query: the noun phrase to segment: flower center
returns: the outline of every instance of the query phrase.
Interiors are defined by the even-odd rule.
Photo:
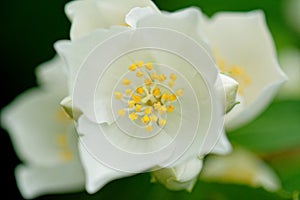
[[[175,91],[172,90],[176,83],[177,76],[173,73],[165,74],[167,73],[157,73],[154,68],[152,63],[143,63],[142,60],[128,66],[128,78],[127,76],[122,79],[121,84],[125,87],[123,92],[117,91],[114,92],[114,98],[124,102],[126,106],[123,108],[118,110],[117,113],[118,116],[123,117],[127,116],[131,121],[140,126],[144,126],[146,131],[152,131],[153,126],[156,125],[162,128],[166,125],[167,121],[167,113],[172,113],[175,109],[174,103],[178,97],[183,95],[183,89],[178,89]],[[134,86],[132,79],[136,79],[137,78],[141,84]]]
[[[237,64],[234,64],[230,65],[221,57],[220,56],[218,52],[215,52],[214,55],[217,65],[222,73],[227,75],[231,77],[236,80],[239,84],[238,93],[241,94],[243,93],[244,88],[250,85],[251,81],[251,80],[244,68]]]

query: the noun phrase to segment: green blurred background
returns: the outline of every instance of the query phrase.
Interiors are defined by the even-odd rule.
[[[291,199],[292,191],[300,191],[300,101],[296,99],[290,99],[280,100],[276,99],[268,109],[255,121],[239,130],[228,134],[232,143],[242,145],[256,153],[269,163],[282,179],[284,191],[279,194],[272,194],[260,189],[255,189],[244,186],[225,184],[198,182],[192,193],[182,192],[171,192],[158,184],[150,184],[148,173],[112,182],[95,195],[88,195],[84,192],[64,195],[46,195],[37,199],[143,199],[203,199],[207,200],[246,199]],[[1,108],[8,104],[19,94],[27,89],[36,85],[34,70],[39,64],[52,58],[55,53],[53,47],[54,42],[61,39],[68,39],[70,24],[64,13],[64,5],[69,1],[65,0],[21,0],[9,1],[1,1],[1,57]],[[300,49],[300,35],[286,20],[285,13],[287,0],[154,0],[160,9],[171,11],[191,6],[199,6],[203,12],[210,16],[219,11],[247,11],[260,9],[265,12],[268,25],[273,36],[278,53],[290,46]],[[14,167],[21,162],[16,156],[9,137],[7,133],[1,129],[0,148],[1,169],[0,174],[0,186],[1,196],[7,195],[14,199],[22,199],[16,185],[14,175]]]

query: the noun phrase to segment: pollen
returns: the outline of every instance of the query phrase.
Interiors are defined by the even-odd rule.
[[[140,112],[142,107],[140,104],[136,104],[135,106],[135,110],[136,112]]]
[[[132,95],[131,97],[135,103],[139,103],[141,101],[141,97],[137,95],[133,94],[135,95]]]
[[[169,113],[173,112],[174,108],[175,107],[171,105],[167,107],[167,112],[171,112]]]
[[[172,73],[173,74],[169,74],[171,75],[169,76],[172,81],[174,81],[178,78],[177,77],[176,75]]]
[[[136,93],[141,94],[143,94],[144,91],[142,87],[138,87],[137,89],[136,87]]]
[[[115,99],[119,100],[122,99],[123,96],[121,92],[116,92],[114,93]]]
[[[183,90],[182,89],[178,89],[176,92],[176,96],[182,96],[183,94]]]
[[[117,114],[121,117],[122,117],[126,114],[125,113],[124,109],[119,109],[121,110],[118,110]]]
[[[168,100],[171,102],[175,100],[176,100],[176,95],[172,94],[168,96]]]
[[[142,73],[144,72],[138,71],[136,72],[136,76],[140,78],[141,77],[145,74]]]
[[[151,75],[151,79],[156,80],[158,80],[159,76],[158,77],[157,73],[152,73]]]
[[[150,117],[148,115],[144,115],[141,119],[142,123],[147,124],[150,122]]]
[[[158,126],[162,126],[161,127],[165,125],[167,121],[164,119],[159,119],[158,124],[160,125]]]
[[[135,71],[137,68],[138,67],[134,64],[131,64],[128,68],[129,71]]]
[[[138,119],[138,115],[134,112],[130,113],[128,117],[133,121],[137,119]]]
[[[149,125],[145,127],[146,131],[148,132],[152,131],[152,127],[153,126]]]
[[[147,116],[148,115],[152,113],[152,108],[151,107],[146,107],[148,108],[145,108],[144,112]]]
[[[140,68],[143,66],[143,62],[142,61],[138,61],[136,64],[137,67]]]
[[[128,106],[129,108],[133,108],[135,105],[135,101],[131,100],[129,101],[128,102]]]
[[[125,78],[125,79],[122,80],[122,84],[125,86],[126,86],[130,85],[131,81],[130,80]]]
[[[126,96],[130,96],[132,94],[132,90],[130,89],[126,89],[125,92]]]
[[[158,78],[159,83],[160,82],[164,82],[166,80],[166,76],[164,74],[160,74]]]
[[[153,67],[152,63],[147,63],[146,62],[145,67],[147,70],[152,70],[153,68]]]
[[[152,84],[152,80],[150,78],[146,78],[144,81],[145,85],[150,86]]]
[[[170,80],[168,83],[169,88],[170,87],[174,87],[175,83],[173,80]]]
[[[159,96],[160,94],[161,93],[159,88],[155,88],[152,93],[154,96]]]

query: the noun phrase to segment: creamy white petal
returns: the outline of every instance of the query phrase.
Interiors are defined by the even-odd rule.
[[[3,126],[9,133],[16,151],[18,155],[23,161],[38,165],[44,165],[51,166],[64,161],[60,156],[59,140],[60,134],[68,134],[69,128],[72,124],[64,115],[63,110],[60,108],[59,103],[63,95],[52,94],[41,89],[32,89],[27,91],[19,96],[8,106],[1,111],[1,122]]]
[[[85,179],[83,170],[79,162],[72,162],[70,163],[57,165],[53,167],[41,166],[33,166],[29,164],[23,165],[19,165],[16,169],[15,174],[18,187],[23,197],[27,199],[32,199],[42,195],[49,194],[56,194],[60,193],[64,194],[67,192],[78,192],[83,190],[84,188]]]
[[[274,171],[261,160],[251,153],[243,149],[238,148],[234,150],[233,149],[232,153],[225,156],[211,156],[206,159],[204,163],[203,169],[200,175],[200,178],[209,181],[220,182],[241,184],[245,184],[254,187],[263,187],[268,190],[274,191],[280,188],[280,183],[278,178]]]
[[[66,70],[63,61],[56,55],[50,60],[44,63],[43,63],[36,68],[37,82],[43,87],[47,89],[56,90],[55,94],[56,92],[57,94],[57,90],[62,92],[63,93],[67,94],[67,84],[66,77],[67,79]]]
[[[131,26],[139,28],[148,27],[155,27],[177,31],[198,42],[202,46],[209,52],[212,52],[208,44],[208,41],[203,29],[203,23],[204,18],[199,8],[193,7],[177,11],[173,13],[169,13],[165,12],[163,14],[159,13],[149,12],[149,10],[144,8],[135,8],[130,11],[126,17],[126,22],[130,24]]]
[[[191,191],[193,188],[197,180],[202,167],[202,160],[198,159],[199,158],[194,158],[174,167],[170,168],[165,168],[151,172],[152,177],[153,176],[154,180],[159,182],[162,183],[166,187],[171,190],[184,190]]]
[[[149,6],[154,12],[159,12],[158,8],[155,5],[152,1],[148,0],[94,0],[87,0],[85,1],[74,1],[67,4],[65,8],[65,11],[67,15],[72,22],[71,30],[70,35],[73,40],[83,36],[97,29],[102,28],[108,28],[114,25],[126,25],[125,21],[125,17],[129,10],[135,7],[145,7]]]
[[[279,61],[281,65],[283,70],[287,75],[289,79],[280,89],[277,97],[280,99],[300,99],[300,50],[296,47],[287,47],[289,48],[282,49],[279,54]]]
[[[231,152],[232,148],[232,147],[226,135],[225,130],[220,136],[216,144],[213,148],[211,152],[211,153],[222,154],[227,154]]]
[[[237,106],[233,108],[239,111],[227,114],[226,129],[235,129],[249,122],[263,111],[273,98],[280,86],[287,78],[280,68],[277,61],[275,50],[271,35],[267,28],[264,17],[262,12],[256,11],[247,13],[220,13],[215,15],[207,24],[207,34],[210,40],[212,46],[215,52],[215,57],[221,69],[228,72],[233,77],[234,69],[237,74],[236,78],[240,85],[240,94],[243,98],[245,107]]]
[[[223,89],[224,91],[220,94],[225,94],[225,109],[226,113],[231,111],[230,110],[237,104],[236,96],[237,98],[238,82],[228,76],[220,74],[222,75],[220,75],[222,82]]]
[[[99,161],[96,160],[87,150],[83,145],[83,144],[79,143],[79,149],[80,155],[85,172],[86,176],[86,185],[85,185],[87,192],[91,193],[91,194],[96,192],[106,185],[108,183],[113,180],[122,178],[127,176],[134,175],[127,173],[118,171],[108,167],[104,165]]]

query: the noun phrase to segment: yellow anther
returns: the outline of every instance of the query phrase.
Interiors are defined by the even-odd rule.
[[[171,106],[171,105],[167,107],[167,111],[169,112],[173,112],[174,108],[174,106]]]
[[[128,68],[128,70],[133,71],[135,71],[137,67],[135,64],[131,64]]]
[[[158,110],[159,114],[164,114],[167,110],[168,109],[164,106],[161,106]]]
[[[136,93],[141,94],[143,94],[144,91],[142,87],[138,87],[137,89],[136,87]]]
[[[131,97],[135,103],[139,103],[141,101],[141,97],[137,95],[133,94]]]
[[[117,111],[117,114],[121,117],[122,117],[126,114],[125,113],[124,109],[121,109]]]
[[[164,119],[159,119],[158,123],[161,127],[165,125],[167,121]]]
[[[130,85],[131,81],[130,80],[125,78],[125,79],[122,80],[122,84],[125,86],[126,86]]]
[[[131,112],[133,113],[130,113],[128,117],[133,121],[137,119],[138,117],[138,116],[135,112]]]
[[[142,105],[138,104],[135,105],[135,110],[136,112],[140,112],[142,107]]]
[[[166,101],[167,100],[169,95],[165,93],[163,93],[163,95],[161,97],[162,100]]]
[[[150,117],[148,115],[144,115],[141,119],[142,123],[147,124],[150,122]]]
[[[168,96],[168,100],[171,102],[175,100],[176,100],[176,95],[172,94]]]
[[[159,88],[155,88],[152,93],[154,96],[159,96],[160,94],[161,93]]]
[[[152,122],[156,122],[158,118],[156,115],[152,114],[151,116],[151,120]]]
[[[141,77],[143,76],[143,72],[139,71],[137,71],[136,74],[136,76],[140,78]]]
[[[147,63],[146,62],[145,67],[147,70],[152,70],[153,66],[152,67],[152,63]]]
[[[131,100],[129,101],[128,102],[128,106],[129,108],[133,108],[135,105],[135,101]]]
[[[158,81],[163,82],[166,80],[166,76],[164,74],[160,74],[158,78]]]
[[[56,140],[58,145],[62,147],[66,147],[68,143],[68,141],[65,133],[61,133],[63,134],[59,134],[56,139],[58,140]]]
[[[63,161],[71,161],[73,158],[73,153],[69,150],[65,149],[67,150],[64,150],[60,152],[60,156]]]
[[[182,89],[178,89],[176,92],[176,96],[182,96],[183,94],[183,90]]]
[[[176,83],[172,80],[171,79],[168,83],[169,87],[173,87],[175,84]]]
[[[158,77],[157,73],[153,73],[152,72],[151,77],[153,80],[158,80],[159,76]]]
[[[152,108],[151,107],[146,107],[148,108],[145,108],[144,112],[147,116],[148,115],[152,113]]]
[[[239,76],[239,75],[243,74],[243,72],[242,68],[241,68],[238,66],[235,65],[231,67],[229,71],[230,75],[235,76]]]
[[[140,68],[143,66],[143,62],[142,61],[138,61],[137,63],[136,61],[136,65],[139,69]]]
[[[170,73],[170,79],[174,81],[178,78],[177,77],[176,75],[172,73],[171,75]]]
[[[130,96],[132,92],[132,90],[130,89],[126,89],[125,92],[126,96]]]
[[[152,130],[152,126],[151,125],[147,125],[145,128],[147,132],[153,131]]]
[[[152,84],[152,80],[148,78],[147,77],[144,81],[144,83],[148,86],[150,86]]]
[[[153,106],[155,110],[157,110],[161,108],[161,103],[159,102],[155,103],[154,102]]]
[[[120,92],[115,92],[114,95],[117,100],[123,99],[122,98],[122,93]]]

